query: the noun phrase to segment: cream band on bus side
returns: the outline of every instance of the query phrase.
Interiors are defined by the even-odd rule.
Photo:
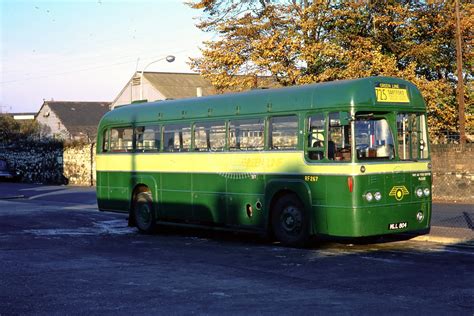
[[[328,175],[356,175],[385,173],[418,172],[430,171],[428,161],[417,162],[363,163],[306,163],[302,152],[255,152],[251,153],[243,152],[236,153],[232,152],[212,153],[170,153],[148,154],[97,154],[97,171],[130,172],[134,171],[145,172],[186,173],[214,173],[233,178],[250,178],[256,174],[292,174],[309,175],[313,174]],[[365,172],[361,172],[361,166],[365,167]]]

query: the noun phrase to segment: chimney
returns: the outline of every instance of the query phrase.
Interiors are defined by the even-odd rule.
[[[198,97],[202,97],[202,89],[201,87],[197,87],[196,90],[196,96]]]

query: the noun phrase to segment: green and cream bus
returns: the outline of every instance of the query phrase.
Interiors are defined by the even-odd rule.
[[[191,225],[270,233],[284,245],[301,245],[312,235],[347,237],[367,237],[398,233],[422,234],[429,232],[431,213],[431,168],[425,103],[419,90],[411,83],[397,78],[372,77],[276,89],[267,89],[205,97],[134,104],[118,108],[106,114],[99,124],[97,144],[97,195],[99,210],[129,212],[129,224],[146,233],[153,232],[158,224]]]

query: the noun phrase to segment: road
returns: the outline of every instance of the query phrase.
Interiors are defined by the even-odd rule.
[[[474,248],[470,244],[450,245],[413,241],[395,241],[378,244],[359,245],[324,242],[314,243],[307,249],[285,248],[253,235],[216,232],[199,230],[164,228],[156,235],[141,235],[134,229],[126,226],[125,215],[97,212],[93,191],[88,188],[34,186],[8,187],[0,187],[0,193],[8,191],[11,197],[20,192],[25,198],[0,200],[0,315],[25,314],[279,314],[321,314],[336,313],[359,314],[404,314],[423,313],[474,315]]]

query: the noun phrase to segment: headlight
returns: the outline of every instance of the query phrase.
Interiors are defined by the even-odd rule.
[[[425,188],[423,191],[423,192],[425,196],[429,196],[430,194],[430,189],[429,188]]]
[[[382,197],[381,193],[380,192],[376,192],[374,195],[376,201],[380,201]]]
[[[367,201],[370,202],[373,200],[373,196],[372,193],[368,192],[365,196]]]
[[[416,194],[420,199],[423,195],[423,190],[420,188],[419,187],[416,191]]]

